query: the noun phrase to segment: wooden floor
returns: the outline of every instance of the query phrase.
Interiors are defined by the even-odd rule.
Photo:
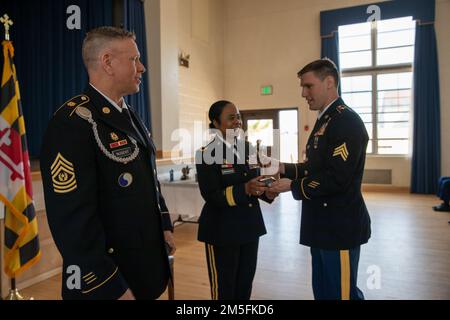
[[[367,245],[362,246],[361,253],[358,285],[363,291],[367,299],[450,299],[450,224],[450,213],[434,212],[431,207],[439,203],[437,197],[396,193],[383,193],[369,192],[364,194],[372,220],[372,237]],[[298,244],[301,203],[293,200],[290,194],[284,194],[271,206],[263,204],[263,210],[268,234],[261,238],[258,265],[254,283],[252,299],[312,299],[310,255],[308,248]],[[175,299],[209,299],[209,288],[203,243],[196,241],[197,226],[192,224],[183,224],[175,228],[175,236],[178,248],[175,260]],[[23,294],[39,299],[60,299],[60,275],[23,290]],[[380,288],[368,288],[367,284],[374,270],[381,272]],[[166,293],[160,299],[167,299]]]

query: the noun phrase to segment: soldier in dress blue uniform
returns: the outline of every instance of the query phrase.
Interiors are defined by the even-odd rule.
[[[83,59],[88,71],[90,83],[84,93],[72,98],[57,110],[50,122],[44,140],[41,153],[41,167],[48,220],[53,237],[63,259],[62,295],[64,299],[156,299],[166,288],[170,275],[166,242],[175,250],[170,217],[162,195],[157,177],[155,158],[155,147],[148,131],[131,107],[126,105],[122,96],[139,92],[140,77],[146,69],[140,61],[134,34],[121,29],[110,27],[100,27],[89,32],[83,44]]]
[[[311,247],[312,263],[312,277],[313,291],[315,299],[364,299],[363,293],[357,288],[357,274],[361,245],[368,242],[371,232],[369,215],[361,191],[361,186],[368,140],[368,135],[363,122],[357,114],[345,104],[338,94],[339,78],[337,68],[331,60],[321,59],[308,64],[298,74],[303,89],[302,95],[307,101],[311,110],[319,111],[318,118],[307,143],[306,158],[302,164],[280,164],[280,171],[283,178],[273,184],[272,190],[276,192],[292,191],[294,199],[302,201],[302,213],[300,237],[301,244]]]
[[[211,290],[212,299],[228,300],[232,299],[247,300],[251,297],[252,284],[256,269],[259,237],[266,233],[258,198],[270,203],[278,194],[267,190],[266,184],[259,181],[262,177],[255,157],[256,153],[250,149],[250,144],[244,140],[236,139],[235,130],[239,130],[242,124],[239,112],[235,105],[227,101],[218,101],[212,105],[209,111],[210,127],[216,129],[216,135],[210,143],[196,154],[196,163],[199,185],[201,194],[205,201],[199,220],[198,240],[205,243],[207,261]]]

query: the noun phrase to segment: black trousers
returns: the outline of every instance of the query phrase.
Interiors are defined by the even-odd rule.
[[[234,245],[218,246],[205,243],[207,261],[209,277],[211,289],[211,296],[213,300],[249,300],[251,296],[252,284],[256,270],[259,239],[257,241],[239,245]]]

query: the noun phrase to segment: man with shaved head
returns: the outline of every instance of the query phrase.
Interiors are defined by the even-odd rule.
[[[122,29],[111,27],[100,27],[89,32],[83,42],[82,55],[89,77],[89,84],[84,92],[68,100],[55,113],[48,126],[41,152],[41,168],[48,221],[55,242],[63,258],[62,298],[67,299],[157,299],[165,290],[170,276],[168,253],[173,254],[175,250],[172,234],[173,229],[167,207],[161,193],[156,170],[156,150],[149,132],[133,109],[125,103],[124,96],[137,93],[145,68],[141,61],[134,34]]]

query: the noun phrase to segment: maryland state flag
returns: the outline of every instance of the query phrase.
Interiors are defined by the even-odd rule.
[[[32,196],[32,184],[30,166],[25,130],[25,125],[21,107],[19,87],[15,67],[13,62],[14,50],[11,41],[3,41],[2,45],[4,60],[0,93],[0,201],[5,204],[5,271],[9,277],[14,278],[39,260],[40,256],[37,221]]]

